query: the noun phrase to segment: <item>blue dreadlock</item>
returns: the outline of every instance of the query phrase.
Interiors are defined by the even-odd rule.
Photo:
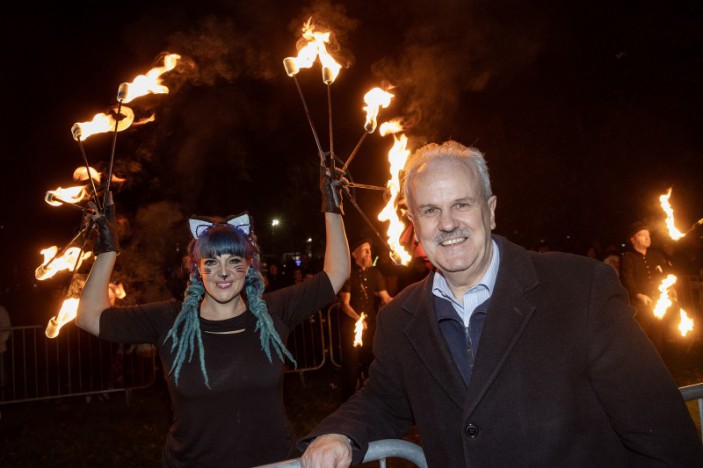
[[[193,342],[197,336],[200,365],[206,386],[210,388],[209,381],[205,365],[205,358],[200,327],[199,314],[199,305],[205,293],[205,288],[201,279],[196,274],[191,273],[188,285],[185,291],[181,311],[176,318],[172,327],[164,339],[164,345],[169,338],[172,338],[171,352],[176,354],[169,373],[174,373],[176,385],[178,385],[181,367],[188,353],[188,362],[192,361],[194,350]],[[179,338],[179,327],[182,327]]]
[[[264,281],[259,269],[259,250],[253,236],[245,234],[242,230],[225,223],[217,222],[202,231],[191,241],[185,263],[190,275],[181,310],[164,340],[172,339],[171,350],[175,355],[169,374],[173,373],[177,386],[181,369],[186,357],[191,362],[195,349],[196,339],[201,370],[206,386],[210,388],[205,363],[205,357],[199,318],[199,308],[206,291],[199,272],[199,260],[226,254],[240,256],[252,262],[245,279],[245,294],[248,301],[248,307],[257,319],[255,331],[259,332],[262,349],[271,363],[272,361],[270,348],[273,348],[279,358],[285,362],[284,355],[297,366],[297,363],[285,346],[276,330],[262,295],[264,290]]]
[[[262,348],[271,363],[272,361],[270,348],[273,348],[280,360],[285,362],[284,355],[297,367],[297,362],[289,352],[276,331],[271,316],[268,312],[266,304],[262,297],[265,286],[263,277],[258,268],[249,268],[249,270],[245,279],[245,287],[247,298],[249,298],[249,308],[256,317],[257,321],[255,331],[260,331],[260,339]],[[258,254],[255,254],[255,262],[258,266]]]

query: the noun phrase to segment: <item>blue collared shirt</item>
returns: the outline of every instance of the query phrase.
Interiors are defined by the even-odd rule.
[[[454,296],[445,278],[439,271],[434,276],[432,289],[432,293],[436,296],[447,300],[451,302],[454,308],[466,327],[468,327],[471,316],[477,306],[481,304],[491,297],[495,285],[500,262],[500,253],[495,240],[492,240],[492,257],[489,266],[487,270],[477,284],[466,292],[463,297],[463,301],[459,302]]]

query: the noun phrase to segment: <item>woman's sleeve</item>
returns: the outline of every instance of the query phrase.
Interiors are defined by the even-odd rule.
[[[291,328],[295,326],[318,311],[323,309],[334,301],[336,297],[330,281],[326,273],[322,271],[300,284],[289,286],[264,295],[270,314],[279,317]]]
[[[179,303],[173,301],[152,303],[128,307],[114,307],[104,310],[100,318],[100,338],[107,341],[132,344],[145,343],[157,343],[160,337],[165,336],[179,310]]]

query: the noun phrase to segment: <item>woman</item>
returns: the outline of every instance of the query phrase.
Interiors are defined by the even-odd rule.
[[[282,385],[285,359],[293,360],[284,344],[293,327],[332,301],[350,274],[350,263],[340,206],[335,205],[332,192],[339,184],[323,173],[321,180],[327,239],[323,271],[301,284],[277,290],[263,296],[264,282],[258,268],[259,251],[251,232],[248,214],[227,221],[190,219],[190,227],[194,237],[185,260],[190,276],[184,300],[146,304],[134,307],[110,308],[108,300],[108,284],[116,260],[118,248],[112,223],[114,204],[102,215],[93,217],[99,233],[94,250],[97,257],[83,291],[77,313],[76,325],[108,341],[127,343],[155,343],[158,348],[172,401],[174,418],[165,443],[163,465],[170,467],[193,466],[224,466],[247,467],[270,463],[298,456],[295,447],[295,435],[285,413],[282,395]]]

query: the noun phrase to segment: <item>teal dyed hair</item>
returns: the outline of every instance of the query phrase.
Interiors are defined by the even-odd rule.
[[[255,330],[259,332],[262,349],[271,363],[271,348],[282,361],[287,358],[297,366],[296,362],[285,346],[275,328],[263,297],[264,280],[259,270],[259,249],[253,237],[227,224],[218,223],[201,233],[198,238],[191,241],[185,261],[185,265],[189,273],[189,281],[185,292],[181,310],[164,340],[164,344],[170,339],[172,340],[170,352],[174,354],[174,360],[169,373],[174,375],[176,385],[178,385],[181,367],[185,361],[191,362],[197,346],[197,352],[206,387],[210,388],[205,362],[205,356],[199,317],[200,304],[206,292],[199,270],[199,263],[202,258],[211,258],[226,254],[240,256],[253,262],[245,277],[244,296],[247,300],[249,309],[257,319]]]

